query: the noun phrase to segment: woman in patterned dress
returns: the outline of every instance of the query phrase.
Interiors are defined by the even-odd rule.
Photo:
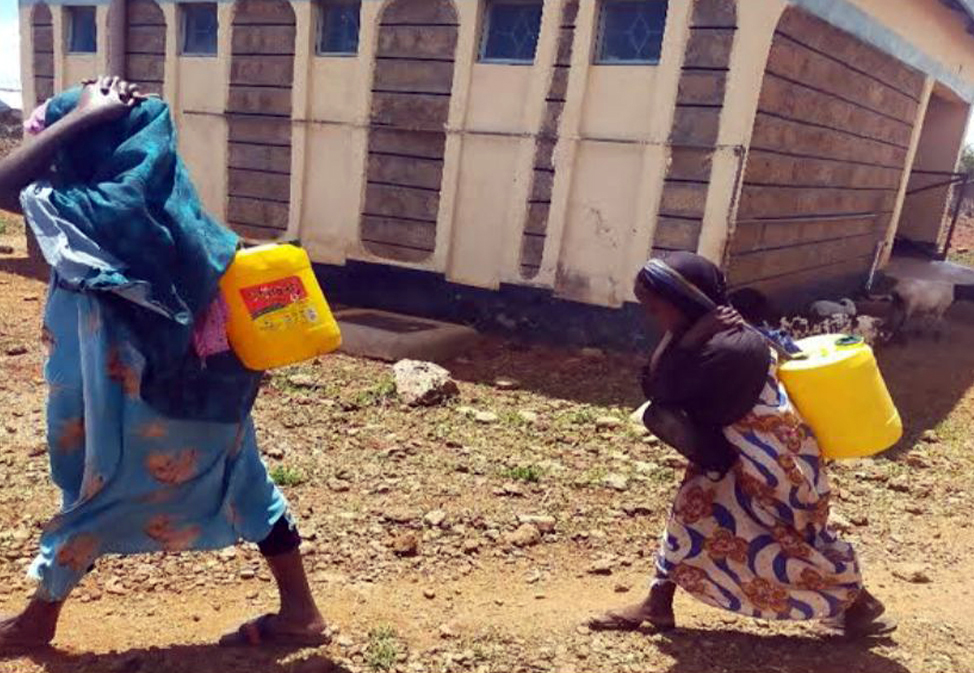
[[[53,272],[41,336],[50,353],[44,370],[49,387],[47,415],[51,476],[62,493],[62,509],[45,527],[31,574],[39,583],[36,593],[22,614],[0,621],[0,650],[40,648],[53,641],[64,601],[102,555],[218,549],[245,539],[257,543],[278,583],[281,611],[249,622],[220,642],[226,645],[320,645],[330,638],[309,587],[299,550],[300,540],[284,498],[270,479],[259,454],[250,413],[261,375],[245,371],[229,350],[206,358],[191,346],[191,333],[218,306],[217,281],[235,252],[236,236],[203,213],[184,167],[175,154],[175,133],[167,107],[160,101],[141,98],[136,87],[116,78],[103,78],[50,100],[27,127],[38,137],[0,162],[0,208],[25,215]],[[176,361],[159,358],[160,345],[175,352]],[[179,311],[166,312],[173,302]]]
[[[648,263],[636,278],[635,293],[645,311],[667,332],[643,375],[643,386],[651,403],[644,418],[651,431],[690,459],[691,465],[677,495],[657,556],[655,577],[646,600],[589,620],[592,629],[636,630],[645,622],[659,630],[674,628],[673,597],[678,586],[706,604],[755,618],[782,620],[821,620],[855,638],[892,632],[896,623],[883,618],[884,606],[864,589],[855,551],[828,526],[830,489],[819,447],[809,427],[802,420],[776,376],[777,358],[764,339],[727,305],[724,274],[704,258],[688,253],[676,253]]]

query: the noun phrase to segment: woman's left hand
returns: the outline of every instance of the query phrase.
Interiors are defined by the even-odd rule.
[[[683,336],[680,341],[681,346],[691,348],[700,347],[718,333],[745,325],[745,320],[737,311],[727,306],[720,306],[697,321]]]

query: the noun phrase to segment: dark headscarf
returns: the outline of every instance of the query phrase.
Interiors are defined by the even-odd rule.
[[[726,283],[724,276],[718,267],[703,257],[689,252],[674,252],[661,259],[651,259],[639,273],[639,280],[648,289],[673,304],[693,322],[711,311],[718,306],[727,304]]]
[[[647,396],[654,404],[679,409],[700,431],[700,435],[711,437],[711,456],[698,460],[706,467],[726,469],[728,460],[736,454],[722,434],[722,428],[737,422],[754,408],[766,384],[771,361],[771,353],[764,336],[749,326],[731,328],[718,333],[699,348],[686,348],[679,343],[680,335],[674,335],[674,342],[660,355],[655,368],[644,376],[644,388]],[[665,258],[652,260],[639,272],[639,280],[645,288],[676,306],[693,324],[719,306],[727,304],[725,278],[719,268],[701,256],[689,253],[674,253]]]

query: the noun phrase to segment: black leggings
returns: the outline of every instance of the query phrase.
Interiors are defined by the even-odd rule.
[[[269,534],[257,545],[263,556],[269,558],[284,555],[295,551],[300,547],[301,539],[296,527],[289,520],[288,516],[284,514],[276,521]]]

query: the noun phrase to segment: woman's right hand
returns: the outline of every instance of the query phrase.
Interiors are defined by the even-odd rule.
[[[707,342],[714,336],[723,331],[742,326],[746,323],[743,318],[733,307],[719,306],[713,311],[704,316],[685,333],[681,339],[681,346],[688,348],[698,348]]]
[[[116,120],[124,116],[133,107],[146,98],[140,93],[136,84],[128,82],[117,77],[102,76],[96,80],[87,80],[82,83],[84,87],[74,111],[75,115],[86,124],[95,125]]]

